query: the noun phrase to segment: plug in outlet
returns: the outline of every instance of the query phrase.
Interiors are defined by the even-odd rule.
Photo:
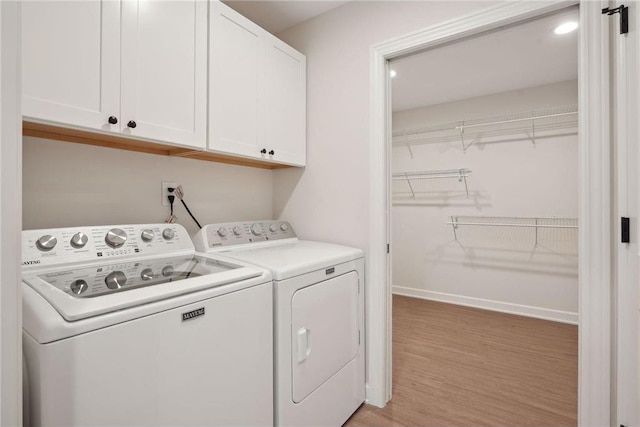
[[[161,205],[164,206],[169,206],[170,204],[168,198],[168,197],[171,193],[168,190],[168,188],[175,188],[179,185],[175,182],[169,182],[163,181],[161,184]]]

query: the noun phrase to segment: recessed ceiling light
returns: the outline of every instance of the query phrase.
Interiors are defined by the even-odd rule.
[[[554,29],[554,33],[558,35],[566,34],[571,32],[577,29],[578,27],[578,23],[574,21],[569,21],[559,25]]]
[[[393,78],[397,76],[397,72],[394,70],[390,70],[390,77]]]

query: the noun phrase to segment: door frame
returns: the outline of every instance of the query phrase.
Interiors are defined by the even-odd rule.
[[[609,101],[609,19],[602,19],[601,10],[607,3],[602,1],[532,2],[521,1],[503,4],[372,46],[370,52],[370,208],[371,212],[367,270],[367,402],[381,408],[391,399],[391,303],[390,254],[388,250],[390,227],[390,161],[391,117],[388,61],[397,57],[545,15],[580,3],[579,70],[579,168],[580,172],[579,287],[579,354],[578,385],[578,425],[610,425],[611,367],[611,283],[612,279],[611,250],[612,245],[610,108]]]

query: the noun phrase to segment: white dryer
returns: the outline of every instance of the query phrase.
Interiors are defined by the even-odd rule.
[[[364,314],[364,256],[362,250],[328,243],[299,240],[289,224],[281,221],[261,221],[206,225],[193,239],[197,250],[224,256],[229,259],[253,264],[271,270],[274,282],[275,377],[275,425],[280,426],[341,426],[364,401],[365,391]]]
[[[176,224],[87,227],[23,231],[23,262],[23,340],[28,382],[27,393],[29,413],[24,417],[34,426],[260,426],[273,424],[273,379],[272,280],[268,271],[236,261],[223,260],[216,256],[196,253],[186,229]]]

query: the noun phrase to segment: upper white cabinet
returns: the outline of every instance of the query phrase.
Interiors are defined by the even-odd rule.
[[[146,138],[197,147],[206,147],[207,59],[207,1],[175,1],[123,0],[122,5],[122,40],[121,113],[124,132]],[[128,127],[131,120],[137,124],[135,128]]]
[[[110,125],[108,121],[109,116],[119,117],[120,104],[120,2],[103,1],[72,2],[44,1],[26,1],[21,4],[22,34],[22,68],[23,114],[31,118],[109,131],[120,131],[120,125]]]
[[[222,3],[212,1],[210,21],[210,60],[209,69],[210,73],[209,110],[209,147],[214,150],[257,158],[264,144],[264,62],[265,58],[263,30],[255,24]]]
[[[209,120],[209,150],[298,166],[305,166],[306,138],[306,57],[219,1],[212,1],[210,9]]]
[[[113,132],[180,145],[201,148],[206,147],[207,37],[207,2],[203,0],[171,1],[106,0],[85,2],[67,1],[25,1],[22,8],[24,116],[29,118],[89,129]]]
[[[266,62],[266,103],[268,107],[266,111],[266,136],[265,145],[269,153],[273,152],[272,156],[279,161],[292,164],[305,165],[306,152],[306,57],[301,54],[274,36],[270,35],[267,39]]]

